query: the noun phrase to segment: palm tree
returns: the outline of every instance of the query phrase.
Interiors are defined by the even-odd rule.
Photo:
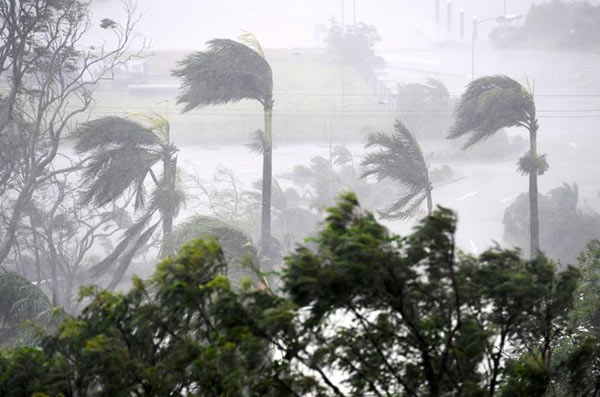
[[[209,41],[207,50],[193,53],[179,63],[179,69],[174,70],[173,74],[182,79],[182,87],[183,93],[178,99],[178,103],[185,104],[184,113],[200,106],[220,105],[239,101],[245,99],[255,100],[261,103],[264,109],[264,120],[265,126],[263,158],[261,234],[261,249],[268,258],[270,252],[271,224],[272,147],[272,127],[273,87],[272,70],[265,58],[261,46],[253,35],[246,34],[242,36],[242,43],[226,39],[216,39]]]
[[[7,271],[0,269],[0,308],[0,347],[8,345],[17,341],[19,334],[31,337],[28,332],[24,334],[19,328],[20,324],[27,320],[38,320],[42,322],[47,321],[52,307],[50,300],[42,290],[24,277],[16,273]]]
[[[369,135],[366,147],[379,146],[381,150],[368,153],[361,164],[364,168],[363,177],[375,175],[379,181],[389,178],[402,184],[407,190],[406,194],[386,209],[378,212],[385,219],[406,219],[416,214],[419,210],[423,201],[427,200],[428,215],[432,214],[433,205],[431,192],[433,188],[429,178],[428,168],[420,147],[415,137],[400,120],[396,120],[393,133],[389,134],[380,132]]]
[[[171,233],[174,219],[184,198],[183,192],[177,185],[177,148],[170,142],[169,123],[162,116],[136,115],[146,121],[146,125],[135,121],[118,117],[105,117],[85,123],[75,133],[76,142],[75,148],[78,153],[91,154],[82,177],[87,186],[83,194],[83,199],[100,208],[132,192],[135,210],[145,208],[147,200],[146,187],[149,177],[155,186],[150,199],[149,211],[158,211],[161,215],[164,234]],[[162,162],[162,177],[158,177],[152,168]]]
[[[516,81],[506,76],[489,76],[480,78],[470,83],[461,97],[460,101],[455,110],[455,121],[448,138],[456,138],[468,135],[468,139],[464,148],[466,149],[504,128],[513,127],[522,127],[528,129],[530,141],[530,151],[519,160],[518,168],[521,173],[529,175],[530,244],[530,257],[536,257],[540,250],[539,237],[538,193],[537,177],[545,172],[549,168],[544,155],[537,155],[537,133],[539,125],[536,115],[536,109],[532,90],[528,90]]]
[[[92,268],[92,275],[98,276],[114,263],[120,262],[109,288],[114,287],[123,275],[137,251],[147,243],[161,222],[163,235],[169,234],[173,228],[173,220],[177,215],[185,197],[177,177],[177,149],[170,141],[169,122],[161,116],[138,115],[144,123],[118,117],[106,117],[90,121],[82,125],[74,134],[76,140],[75,149],[78,153],[89,155],[81,178],[86,187],[83,193],[83,200],[99,207],[106,205],[122,197],[133,202],[135,211],[144,209],[142,216],[126,232],[122,240],[112,253]],[[162,162],[162,175],[158,177],[153,169]],[[152,183],[154,188],[149,198],[146,189],[147,183]],[[160,220],[152,222],[155,213],[160,213]]]

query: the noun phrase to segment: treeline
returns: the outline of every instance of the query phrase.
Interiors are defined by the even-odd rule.
[[[227,265],[215,240],[196,240],[160,263],[154,276],[147,281],[136,279],[128,293],[117,293],[93,287],[84,291],[85,307],[80,314],[59,319],[55,330],[42,336],[37,347],[20,347],[0,352],[0,394],[4,396],[130,396],[165,396],[170,395],[233,396],[258,395],[281,396],[333,395],[424,396],[460,395],[465,396],[592,396],[600,391],[599,307],[600,241],[590,242],[578,266],[558,267],[542,256],[526,262],[517,251],[494,248],[476,257],[461,252],[455,245],[456,216],[450,210],[439,207],[408,236],[393,235],[368,212],[361,209],[353,194],[347,194],[328,213],[327,221],[309,245],[299,247],[286,259],[280,291],[246,278],[237,288],[223,273]]]
[[[595,6],[586,1],[574,1],[552,0],[531,7],[525,18],[523,25],[519,27],[498,27],[489,35],[493,43],[499,46],[529,46],[549,50],[579,50],[596,51],[600,50],[600,6]]]

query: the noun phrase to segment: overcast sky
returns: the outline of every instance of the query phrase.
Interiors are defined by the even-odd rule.
[[[152,41],[152,48],[156,50],[173,49],[196,49],[209,39],[217,37],[236,38],[244,29],[257,35],[265,47],[276,48],[313,47],[317,45],[316,25],[326,25],[332,16],[340,21],[343,2],[346,25],[353,22],[353,9],[355,3],[357,20],[376,25],[383,38],[381,48],[397,48],[421,46],[423,41],[435,36],[435,0],[328,0],[138,0],[139,9],[145,13],[137,30]],[[472,17],[476,15],[481,19],[499,16],[504,12],[504,0],[453,0],[454,33],[458,34],[458,17],[460,9],[464,9],[467,29],[470,28]],[[117,19],[119,10],[119,0],[95,0],[94,5],[94,15],[96,19],[108,17]],[[506,0],[507,14],[525,13],[533,1],[528,0]],[[447,0],[440,0],[440,18],[445,24]]]

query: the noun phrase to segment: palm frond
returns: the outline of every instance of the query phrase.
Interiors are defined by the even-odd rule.
[[[114,146],[153,146],[161,143],[157,136],[144,126],[133,121],[118,117],[110,116],[92,120],[83,124],[77,128],[73,135],[76,141],[75,150],[79,153],[89,152],[100,148]]]
[[[112,290],[118,285],[131,263],[134,257],[143,246],[146,245],[160,224],[160,220],[146,229],[131,245],[123,254],[119,259],[118,266],[113,275],[112,279],[107,288]]]
[[[455,110],[455,122],[448,137],[452,139],[468,135],[470,136],[464,148],[467,148],[492,135],[502,128],[522,126],[532,121],[535,108],[532,95],[520,84],[507,76],[486,76],[478,79],[470,83],[467,88]]]
[[[410,188],[426,188],[429,184],[429,179],[427,165],[423,155],[421,149],[413,135],[402,122],[396,121],[393,134],[377,133],[369,135],[367,147],[377,146],[382,148],[381,150],[367,153],[365,158],[361,164],[363,167],[363,177],[370,175],[375,175],[379,181],[386,178],[389,178]]]
[[[207,51],[196,52],[188,56],[178,64],[179,68],[173,71],[173,75],[181,78],[183,94],[176,99],[178,104],[185,104],[184,113],[200,106],[218,105],[239,101],[245,99],[252,99],[261,102],[264,106],[271,105],[272,99],[273,82],[271,67],[263,57],[253,49],[241,43],[227,39],[215,39],[208,42],[209,47]]]
[[[248,32],[244,32],[243,34],[238,37],[239,41],[254,50],[264,58],[265,57],[263,49],[257,37],[252,33]]]
[[[245,145],[250,149],[251,152],[262,155],[264,153],[265,143],[265,136],[264,131],[259,129],[255,131],[251,134],[249,142]]]
[[[166,182],[163,176],[159,182],[158,186],[155,187],[151,195],[150,208],[156,208],[164,216],[176,217],[179,213],[186,200],[186,196],[185,191],[181,183],[177,183],[173,186]]]
[[[38,319],[40,315],[48,314],[52,306],[51,302],[41,289],[22,276],[16,273],[1,271],[0,276],[0,345],[3,344],[5,338],[13,333],[16,328],[22,321]]]
[[[427,165],[421,149],[415,137],[399,119],[395,124],[393,134],[377,133],[369,135],[367,147],[380,146],[380,150],[367,153],[362,163],[363,169],[363,177],[374,175],[379,181],[388,178],[401,184],[407,193],[389,207],[378,212],[385,219],[405,219],[415,215],[431,189]]]
[[[149,114],[136,112],[129,112],[132,116],[142,121],[148,130],[155,134],[160,140],[163,145],[169,145],[170,123],[165,117],[153,112],[154,113]]]
[[[334,164],[339,167],[343,166],[347,164],[352,163],[353,156],[349,149],[343,146],[337,146],[333,148],[333,156]]]
[[[85,166],[82,179],[86,185],[83,195],[83,199],[91,202],[96,206],[103,206],[113,201],[133,188],[136,209],[145,206],[145,189],[144,182],[151,168],[160,161],[164,150],[171,150],[166,148],[160,133],[165,127],[168,134],[168,122],[159,116],[149,116],[148,121],[150,128],[133,121],[117,117],[106,117],[90,121],[79,127],[74,135],[76,141],[75,148],[80,153],[88,153],[90,157]]]
[[[160,152],[147,151],[144,147],[128,146],[96,151],[87,162],[82,175],[82,179],[86,185],[83,195],[85,201],[91,202],[96,206],[103,206],[113,201],[131,189],[134,189],[135,199],[135,209],[143,208],[145,203],[145,191],[144,182],[151,168],[161,160]]]
[[[109,271],[117,262],[119,258],[136,240],[147,226],[155,212],[155,211],[148,210],[145,214],[126,230],[117,246],[111,253],[90,268],[89,273],[91,279],[96,279]]]
[[[421,205],[427,197],[427,191],[419,190],[411,190],[384,210],[379,210],[377,211],[381,218],[389,220],[398,219],[405,220],[415,216],[421,211]]]
[[[531,152],[528,152],[518,160],[517,164],[517,168],[519,172],[523,175],[528,175],[534,172],[537,172],[537,175],[542,175],[549,169],[549,165],[546,158],[546,154],[539,155],[534,160],[532,157]]]

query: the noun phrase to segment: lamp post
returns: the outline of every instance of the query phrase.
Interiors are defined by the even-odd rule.
[[[513,15],[507,16],[506,15],[493,18],[484,19],[479,21],[475,15],[473,18],[472,41],[471,56],[471,80],[474,80],[475,76],[475,41],[476,43],[478,29],[480,24],[487,22],[494,21],[500,23],[505,23],[517,20],[523,16],[520,14]]]
[[[504,17],[490,18],[479,21],[475,15],[473,18],[472,40],[471,57],[471,80],[473,81],[475,78],[475,42],[476,42],[479,25],[485,22],[496,21],[500,21],[504,19]]]

